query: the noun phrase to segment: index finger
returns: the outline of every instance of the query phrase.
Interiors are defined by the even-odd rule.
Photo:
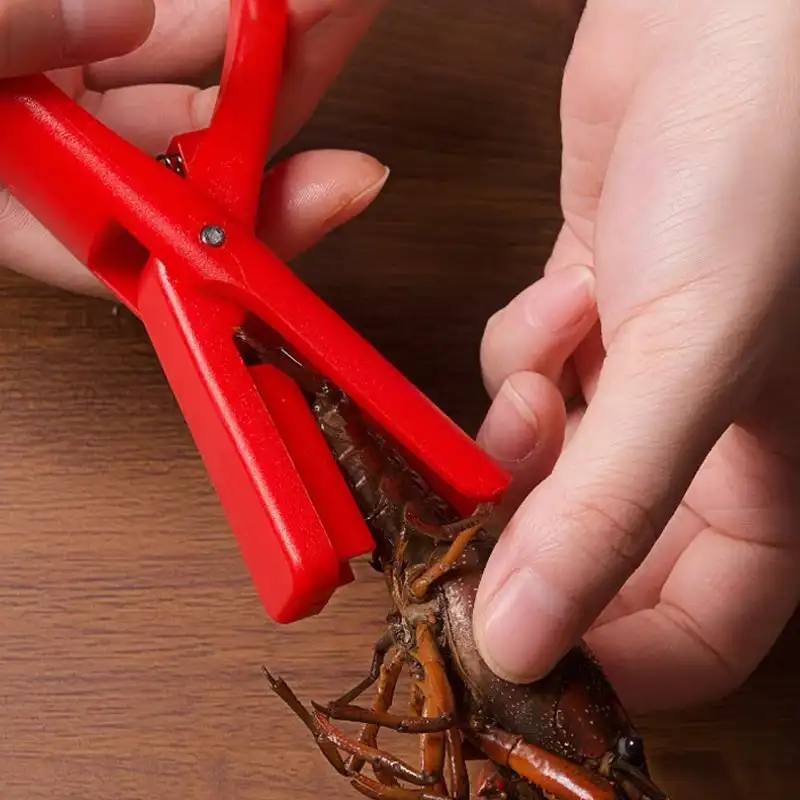
[[[148,38],[136,51],[91,65],[86,71],[87,82],[93,89],[101,90],[139,83],[186,82],[200,79],[220,64],[225,44],[230,10],[228,0],[198,0],[188,3],[183,0],[156,0],[155,22]],[[289,0],[289,24],[288,37],[290,44],[329,17],[352,16],[364,7],[377,6],[373,0]]]
[[[272,132],[272,153],[281,148],[292,138],[313,112],[322,97],[341,71],[355,46],[368,30],[382,5],[382,0],[289,0],[289,27],[284,71]],[[106,89],[134,83],[158,83],[177,80],[192,82],[219,62],[224,52],[229,4],[218,0],[197,0],[191,15],[187,15],[182,3],[172,0],[157,0],[157,15],[152,35],[142,47],[127,56],[94,65],[86,70],[86,83],[95,89]]]
[[[0,0],[0,77],[6,78],[41,72],[53,71],[79,65],[93,59],[107,58],[128,52],[139,45],[146,37],[153,23],[153,0],[131,0],[110,3],[99,0],[70,4],[62,0]]]

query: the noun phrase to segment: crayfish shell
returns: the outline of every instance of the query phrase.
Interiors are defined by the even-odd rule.
[[[584,644],[572,648],[549,675],[541,680],[525,685],[511,683],[495,675],[480,655],[474,637],[472,619],[479,582],[494,543],[477,537],[465,553],[458,567],[442,585],[444,629],[452,667],[463,685],[470,711],[475,718],[487,720],[508,732],[521,735],[528,742],[569,760],[599,759],[614,748],[621,737],[632,735],[633,726],[616,694],[595,658]]]

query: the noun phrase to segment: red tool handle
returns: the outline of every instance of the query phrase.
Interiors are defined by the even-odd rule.
[[[499,499],[509,479],[468,437],[325,304],[253,235],[254,218],[269,139],[269,125],[280,80],[287,0],[234,0],[224,76],[214,119],[208,129],[178,136],[173,143],[184,160],[182,176],[157,163],[94,119],[42,75],[0,82],[0,181],[143,321],[228,517],[265,608],[273,619],[286,623],[321,609],[337,586],[351,578],[347,560],[371,550],[373,542],[299,390],[275,370],[247,370],[233,339],[235,331],[250,314],[261,320],[311,368],[340,387],[448,501],[466,516],[482,503]]]

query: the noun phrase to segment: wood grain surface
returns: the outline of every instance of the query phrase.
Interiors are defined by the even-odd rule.
[[[265,619],[187,431],[141,328],[128,314],[114,315],[109,303],[66,295],[9,274],[1,274],[0,293],[0,796],[4,800],[299,800],[355,796],[317,754],[304,730],[269,693],[259,667],[265,662],[292,681],[301,694],[325,701],[362,676],[386,606],[383,586],[364,568],[321,617],[281,630]],[[558,97],[561,73],[580,4],[540,0],[403,2],[392,1],[294,148],[359,147],[385,161],[394,172],[382,198],[363,219],[338,232],[295,265],[301,275],[471,433],[487,408],[476,360],[484,319],[538,275],[558,228]],[[792,774],[799,757],[800,686],[796,674],[800,627],[793,624],[763,667],[737,695],[710,708],[644,720],[656,773],[675,800],[774,800],[799,796]]]

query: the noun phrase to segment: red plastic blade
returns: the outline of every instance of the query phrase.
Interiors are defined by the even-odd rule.
[[[244,365],[230,333],[239,315],[237,308],[221,306],[216,299],[178,287],[162,264],[153,259],[144,272],[140,289],[140,307],[153,343],[233,529],[256,588],[267,612],[276,622],[290,622],[321,609],[342,581],[341,561],[356,553],[368,553],[374,545],[341,476],[334,477],[335,465],[309,415],[299,413],[298,397],[270,371],[251,371]],[[320,474],[307,485],[304,479],[316,468]],[[332,542],[326,522],[338,538]],[[322,518],[314,501],[325,510]],[[325,486],[319,482],[323,477],[331,482]]]
[[[341,563],[346,564],[352,559],[370,552],[374,548],[374,543],[360,511],[322,433],[308,409],[308,401],[296,383],[282,371],[272,365],[259,365],[249,370],[271,416],[281,433],[283,440]]]

